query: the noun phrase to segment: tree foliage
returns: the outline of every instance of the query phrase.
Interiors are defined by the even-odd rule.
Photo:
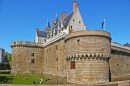
[[[12,55],[10,53],[7,57],[9,61],[11,61]]]

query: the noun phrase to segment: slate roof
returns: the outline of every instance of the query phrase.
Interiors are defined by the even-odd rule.
[[[129,43],[125,43],[127,44],[124,44],[124,46],[130,47],[130,44]]]
[[[67,24],[68,24],[73,14],[73,12],[72,12],[62,20],[65,27]]]
[[[43,37],[47,38],[47,32],[45,31],[37,31],[37,36],[39,37]]]

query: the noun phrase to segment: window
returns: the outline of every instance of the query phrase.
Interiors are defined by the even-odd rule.
[[[45,41],[46,43],[46,38]]]
[[[33,59],[31,59],[31,63],[35,63],[35,60]]]
[[[56,58],[56,61],[58,61],[58,58]]]
[[[80,39],[78,39],[77,41],[79,44],[80,40]]]
[[[81,22],[82,21],[79,21],[79,25]]]
[[[31,56],[34,57],[34,53],[31,53]]]
[[[73,18],[73,23],[75,21]]]
[[[71,28],[72,30],[72,25]]]
[[[56,45],[56,50],[58,50],[58,45]]]
[[[70,65],[70,69],[75,69],[75,61],[71,61]]]
[[[57,69],[58,71],[58,66]]]

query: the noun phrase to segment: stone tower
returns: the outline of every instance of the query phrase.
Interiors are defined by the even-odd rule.
[[[96,30],[84,30],[80,31],[74,32],[68,35],[65,39],[66,50],[67,56],[66,58],[67,62],[67,81],[71,83],[76,83],[83,84],[81,83],[90,84],[97,83],[108,82],[109,80],[109,66],[108,62],[110,58],[111,48],[111,38],[109,33],[104,31]]]
[[[12,61],[12,66],[11,64],[12,68],[11,73],[14,74],[20,74],[33,73],[40,74],[42,73],[44,69],[43,62],[42,62],[44,57],[43,56],[43,48],[40,44],[32,43],[31,43],[27,41],[14,41],[16,42],[12,42],[11,46],[12,50],[12,58],[13,56]]]

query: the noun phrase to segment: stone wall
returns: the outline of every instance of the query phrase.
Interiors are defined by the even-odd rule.
[[[43,52],[43,47],[42,47],[39,45],[34,44],[32,43],[28,43],[20,41],[18,42],[12,42],[12,46],[11,44],[12,50],[12,59],[11,70],[12,68],[11,72],[12,74],[16,74],[20,73],[21,74],[30,73],[41,74],[44,70],[43,59],[44,61]]]
[[[67,76],[67,82],[72,83],[84,84],[103,83],[101,82],[116,81],[130,79],[130,51],[127,47],[123,48],[124,47],[116,46],[115,44],[109,45],[111,44],[111,40],[110,35],[108,32],[97,30],[90,31],[88,30],[81,30],[83,31],[79,31],[73,32],[66,36],[65,38],[63,37],[43,47],[43,45],[41,44],[32,43],[24,41],[25,42],[21,41],[12,42],[11,46],[12,50],[12,62],[11,66],[12,68],[11,73],[14,74],[23,74],[28,73],[43,74],[47,74],[57,76],[64,77],[65,80]],[[55,83],[59,83],[58,78]]]
[[[66,77],[66,61],[65,56],[66,58],[66,53],[64,39],[63,37],[61,40],[55,42],[50,44],[44,48],[44,55],[45,59],[44,57],[45,72],[47,74],[53,74],[51,75]]]
[[[112,81],[115,81],[126,80],[130,79],[130,51],[122,48],[116,47],[112,47],[111,53],[111,57],[110,62],[109,61],[110,67],[111,77]]]
[[[84,31],[78,31],[70,34],[66,37],[65,41],[67,57],[66,56],[67,62],[67,81],[71,83],[85,83],[89,84],[96,83],[108,82],[109,80],[109,68],[108,61],[110,57],[110,53],[111,49],[110,50],[111,44],[110,46],[111,41],[110,34],[106,32],[102,31],[86,31],[82,30]]]

